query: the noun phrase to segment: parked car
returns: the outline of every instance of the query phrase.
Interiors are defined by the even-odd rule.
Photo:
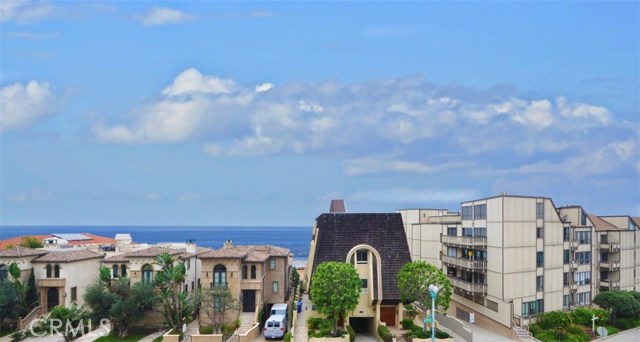
[[[276,314],[271,316],[265,323],[264,329],[263,333],[265,338],[282,338],[285,334],[287,330],[287,319],[285,315]]]

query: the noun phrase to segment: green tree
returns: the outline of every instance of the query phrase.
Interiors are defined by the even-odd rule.
[[[16,318],[18,313],[18,307],[20,302],[20,298],[16,291],[16,288],[14,284],[6,279],[1,281],[0,282],[0,323],[6,318]]]
[[[202,309],[212,322],[213,332],[217,334],[222,333],[222,329],[226,314],[230,312],[239,312],[241,308],[241,303],[236,299],[232,295],[226,286],[217,285],[209,289],[202,289],[199,293],[199,301]]]
[[[325,262],[318,265],[311,281],[311,299],[317,311],[325,315],[332,324],[332,335],[336,337],[337,331],[337,321],[339,317],[344,316],[355,309],[360,299],[361,281],[355,268],[352,264],[341,262]]]
[[[29,276],[27,283],[25,287],[25,293],[24,297],[26,306],[31,309],[37,306],[39,302],[39,297],[36,285],[34,273],[33,269],[32,269]]]
[[[431,297],[428,290],[429,285],[433,284],[440,288],[437,296],[436,305],[440,307],[445,311],[448,309],[451,298],[452,291],[452,287],[448,278],[442,271],[433,265],[421,260],[408,263],[404,265],[398,274],[398,287],[401,295],[401,299],[406,303],[417,301],[425,308],[431,308]]]
[[[37,248],[42,248],[44,247],[43,242],[32,236],[25,236],[20,243],[19,246],[23,247],[36,249]]]
[[[292,267],[291,270],[291,274],[292,286],[295,290],[297,288],[300,282],[300,277],[298,271],[295,267]]]
[[[45,328],[45,331],[58,331],[63,335],[65,342],[71,341],[89,330],[89,312],[83,307],[79,307],[74,303],[71,308],[69,308],[62,306],[57,306],[52,309],[50,315],[42,320],[42,324]],[[60,326],[60,321],[63,324]]]
[[[161,267],[161,271],[157,272],[155,278],[155,284],[158,291],[158,300],[162,306],[166,324],[171,329],[175,331],[180,331],[185,319],[191,317],[193,313],[193,300],[187,296],[187,294],[181,290],[186,277],[186,268],[184,262],[177,262],[167,251],[155,257],[155,262]]]
[[[153,287],[149,285],[138,283],[131,287],[129,279],[125,277],[113,280],[108,287],[101,281],[95,283],[88,288],[84,297],[87,304],[92,310],[92,320],[97,323],[104,318],[109,318],[114,327],[117,332],[118,337],[123,338],[127,336],[129,328],[137,322],[143,319],[147,311],[153,307],[155,294]]]
[[[640,293],[633,291],[607,291],[599,293],[594,299],[593,302],[602,308],[611,312],[611,318],[614,323],[618,317],[637,317],[640,313]]]

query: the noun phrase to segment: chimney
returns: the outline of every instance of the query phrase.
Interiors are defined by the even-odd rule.
[[[197,249],[196,240],[194,239],[187,239],[186,242],[186,252],[191,253],[196,253]]]
[[[231,240],[226,240],[224,243],[224,247],[233,247],[233,241]]]
[[[329,213],[346,213],[346,209],[345,204],[343,199],[332,199],[331,202],[330,206]]]

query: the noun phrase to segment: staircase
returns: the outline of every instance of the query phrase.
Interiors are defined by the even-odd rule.
[[[254,318],[255,314],[252,312],[249,312],[245,313],[241,313],[239,317],[240,323],[240,327],[236,330],[236,335],[239,335],[244,334],[249,330],[255,325]]]
[[[513,326],[512,329],[514,333],[519,340],[532,340],[532,334],[528,331],[522,328],[517,326]]]

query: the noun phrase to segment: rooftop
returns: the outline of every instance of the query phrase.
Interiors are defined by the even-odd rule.
[[[104,254],[96,252],[86,249],[79,249],[71,249],[56,251],[50,251],[47,254],[33,260],[32,263],[67,263],[91,259],[102,259],[104,256]]]

